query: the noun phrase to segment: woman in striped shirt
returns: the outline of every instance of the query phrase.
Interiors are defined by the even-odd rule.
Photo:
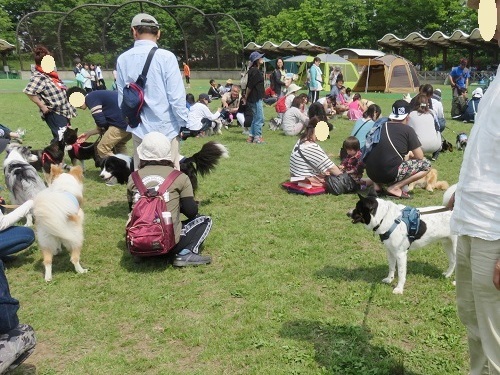
[[[292,182],[300,182],[310,184],[313,186],[324,186],[325,176],[330,175],[340,175],[342,172],[329,158],[322,148],[316,143],[317,139],[315,133],[315,128],[319,121],[318,117],[312,117],[303,132],[300,138],[293,148],[290,158],[290,173]]]

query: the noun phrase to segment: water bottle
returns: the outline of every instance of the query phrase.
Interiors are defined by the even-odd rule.
[[[172,219],[171,212],[162,212],[162,216],[165,224],[172,224]]]

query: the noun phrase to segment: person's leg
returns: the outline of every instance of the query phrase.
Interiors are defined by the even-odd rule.
[[[249,138],[246,142],[250,141],[251,142],[255,136],[254,131],[255,126],[256,128],[256,121],[258,120],[257,115],[257,103],[248,103],[252,111],[252,121],[250,127],[249,134]]]
[[[139,167],[140,160],[137,151],[137,147],[142,143],[142,139],[137,136],[134,134],[132,134],[133,150],[134,170],[137,170]]]
[[[467,330],[468,341],[470,360],[470,375],[489,375],[487,359],[484,353],[480,336],[474,298],[471,264],[471,250],[472,238],[468,236],[461,236],[458,238],[457,249],[456,280],[456,294],[458,315],[462,323],[466,326]]]
[[[2,374],[8,370],[12,370],[17,367],[33,353],[36,343],[35,332],[31,326],[24,324],[19,324],[18,326],[7,333],[3,335],[0,335],[0,372]]]
[[[45,121],[49,127],[52,133],[53,139],[54,140],[59,141],[59,130],[68,126],[69,122],[67,118],[61,115],[55,113],[51,111],[46,115],[45,116]]]
[[[254,137],[254,142],[258,142],[261,141],[262,137],[262,128],[264,124],[263,102],[264,101],[260,100],[256,103],[256,111],[254,115],[254,118],[252,122],[252,133]]]
[[[472,237],[471,242],[470,261],[472,288],[473,297],[479,332],[479,344],[483,351],[489,365],[489,375],[500,375],[500,293],[495,287],[493,283],[493,275],[496,262],[500,257],[500,240],[492,241],[488,241],[478,238]]]
[[[127,154],[126,142],[131,139],[131,134],[123,130],[113,126],[110,126],[103,135],[99,143],[96,148],[97,149],[97,153],[100,158],[103,158],[114,155],[116,153]]]
[[[212,221],[210,217],[206,216],[198,216],[190,221],[183,222],[183,226],[180,239],[174,250],[175,256],[173,261],[173,265],[179,267],[208,264],[211,263],[211,256],[203,256],[199,255],[200,251],[200,247],[210,232],[212,225]]]
[[[403,193],[402,188],[412,182],[416,181],[421,178],[428,174],[431,168],[431,163],[426,159],[418,160],[410,159],[412,160],[405,161],[401,164],[398,170],[398,174],[396,178],[396,182],[387,188],[388,193],[394,196],[401,196]]]
[[[28,247],[33,243],[35,239],[35,235],[32,229],[28,227],[17,226],[13,226],[0,232],[0,258],[16,253]]]

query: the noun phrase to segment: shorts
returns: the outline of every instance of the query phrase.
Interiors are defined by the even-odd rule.
[[[427,171],[431,169],[431,164],[429,160],[425,159],[420,160],[410,159],[402,162],[398,169],[398,172],[396,177],[395,182],[398,182],[406,179],[421,171]]]

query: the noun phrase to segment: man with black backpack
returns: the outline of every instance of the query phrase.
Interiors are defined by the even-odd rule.
[[[187,126],[188,114],[185,98],[186,94],[177,58],[173,53],[164,49],[158,48],[152,57],[150,65],[146,73],[147,80],[143,88],[145,104],[140,111],[140,123],[134,128],[129,126],[127,130],[132,133],[134,152],[134,164],[137,168],[139,161],[137,149],[145,135],[153,131],[163,134],[170,140],[171,144],[172,159],[176,168],[179,169],[179,143],[177,138],[181,127]],[[124,88],[128,85],[135,82],[145,67],[147,58],[153,48],[157,46],[157,42],[160,37],[160,26],[156,19],[149,14],[141,13],[132,18],[131,29],[134,40],[134,47],[119,56],[117,62],[117,76],[116,83],[119,96],[118,103],[122,105]]]

